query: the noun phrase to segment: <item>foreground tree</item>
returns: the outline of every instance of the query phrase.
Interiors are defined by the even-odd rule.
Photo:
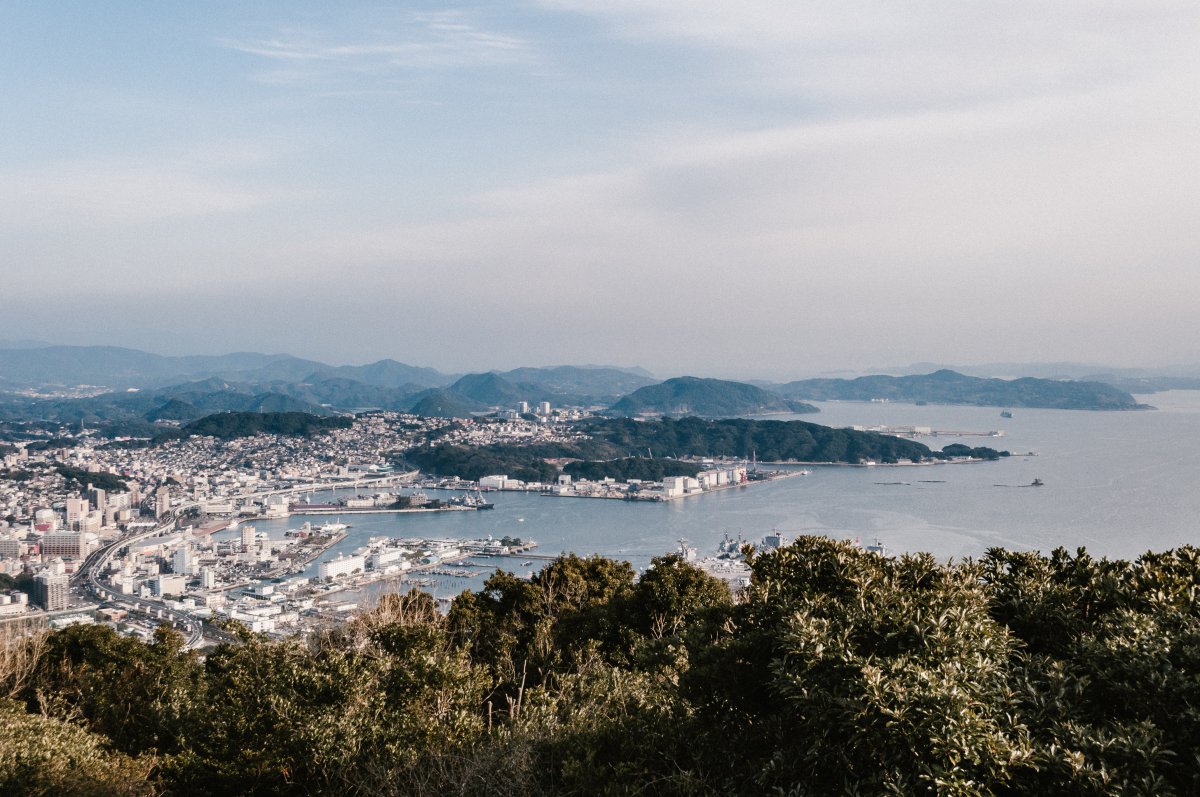
[[[1003,788],[1031,756],[1025,730],[1013,715],[1006,671],[1014,646],[1006,629],[989,616],[986,596],[980,588],[978,566],[940,566],[928,555],[889,559],[825,538],[803,538],[794,545],[754,558],[752,582],[735,614],[731,633],[711,648],[686,680],[687,694],[703,708],[698,731],[714,748],[729,739],[728,787],[744,793],[752,788],[798,794],[987,794]]]

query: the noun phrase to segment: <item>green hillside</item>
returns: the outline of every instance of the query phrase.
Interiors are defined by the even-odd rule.
[[[608,412],[615,415],[630,416],[642,414],[687,415],[706,417],[724,417],[781,412],[818,412],[817,408],[801,402],[791,401],[777,394],[749,384],[723,380],[685,376],[667,380],[661,383],[640,388],[614,403]]]

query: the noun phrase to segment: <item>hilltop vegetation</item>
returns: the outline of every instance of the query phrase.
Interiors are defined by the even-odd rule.
[[[128,485],[119,477],[111,473],[96,471],[90,471],[62,464],[58,464],[53,467],[66,481],[68,488],[81,492],[85,492],[89,485],[95,488],[114,493],[128,491]]]
[[[859,464],[868,461],[888,464],[960,457],[996,459],[1009,453],[955,444],[937,452],[918,442],[877,433],[834,428],[806,422],[753,419],[705,419],[688,417],[641,421],[629,419],[591,419],[579,425],[589,439],[554,444],[466,446],[446,444],[411,449],[403,458],[426,473],[476,480],[484,475],[503,474],[526,481],[552,482],[560,471],[545,459],[570,458],[583,461],[565,466],[566,473],[587,478],[634,478],[660,480],[663,475],[694,475],[694,465],[665,465],[681,458],[717,457],[774,462],[813,462]]]
[[[564,473],[578,479],[598,481],[608,478],[621,482],[633,480],[650,481],[662,481],[665,477],[682,476],[694,477],[703,469],[699,463],[670,459],[654,459],[631,457],[601,461],[580,461],[567,463],[563,468]]]
[[[443,476],[456,476],[470,480],[477,480],[484,476],[504,474],[516,479],[531,482],[553,482],[558,474],[558,468],[544,460],[548,457],[569,456],[565,453],[576,449],[550,446],[519,446],[511,445],[465,446],[449,444],[440,444],[435,446],[415,448],[406,453],[404,459],[426,473]]]
[[[329,417],[297,412],[262,413],[252,412],[229,412],[210,415],[187,424],[180,430],[183,435],[213,436],[225,440],[262,434],[270,434],[309,437],[333,429],[345,429],[351,427],[352,419],[345,417]]]
[[[631,416],[640,414],[685,415],[705,417],[724,417],[781,412],[814,413],[819,411],[816,407],[802,402],[790,401],[777,394],[752,385],[732,381],[685,376],[666,380],[661,383],[640,388],[613,404],[608,412],[621,416]]]
[[[274,641],[250,634],[211,650],[202,663],[165,629],[149,645],[96,626],[71,626],[23,647],[8,643],[0,680],[0,792],[25,794],[524,795],[596,794],[731,795],[789,794],[1024,795],[1186,795],[1198,792],[1200,673],[1200,551],[1187,547],[1126,563],[1058,550],[1049,555],[992,549],[980,560],[945,565],[924,554],[889,559],[829,539],[810,537],[752,559],[752,582],[737,603],[719,582],[675,556],[662,557],[638,580],[629,564],[600,558],[560,557],[529,580],[497,571],[479,592],[462,593],[444,617],[428,595],[386,596],[376,610],[309,640]]]
[[[782,395],[798,399],[867,401],[879,398],[898,401],[985,406],[1101,410],[1145,409],[1146,405],[1138,404],[1132,395],[1121,389],[1099,382],[1055,380],[1029,377],[1010,380],[973,377],[945,369],[925,375],[901,376],[872,375],[851,379],[808,379],[777,385],[775,389]]]
[[[655,457],[729,457],[741,459],[756,457],[761,461],[784,461],[858,463],[867,460],[889,463],[935,458],[937,454],[921,443],[876,433],[834,428],[808,422],[734,418],[714,420],[687,417],[679,419],[665,418],[657,421],[637,421],[629,419],[600,420],[586,424],[582,428],[618,451],[639,454],[648,452]]]

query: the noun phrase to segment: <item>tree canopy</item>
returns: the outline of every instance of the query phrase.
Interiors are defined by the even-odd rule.
[[[28,793],[82,793],[83,777],[101,794],[634,794],[1191,795],[1200,788],[1200,551],[1190,546],[1122,562],[1059,549],[1047,555],[994,549],[978,560],[945,564],[924,553],[891,558],[817,536],[750,557],[751,584],[739,594],[676,555],[660,557],[639,578],[628,564],[599,557],[562,556],[528,579],[497,570],[479,590],[458,595],[445,616],[423,592],[389,596],[348,624],[310,638],[274,641],[241,630],[238,641],[216,646],[202,661],[165,628],[149,643],[119,637],[107,628],[75,626],[43,637],[22,668],[0,667],[0,789]]]

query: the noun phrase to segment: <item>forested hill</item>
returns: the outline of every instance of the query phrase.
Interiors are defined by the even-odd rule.
[[[681,458],[722,457],[769,462],[783,461],[858,464],[870,461],[886,464],[969,456],[991,460],[1008,454],[987,448],[949,446],[943,451],[934,451],[918,442],[877,433],[834,428],[800,421],[780,421],[756,419],[710,419],[690,418],[637,421],[630,419],[594,419],[579,425],[591,439],[550,444],[467,446],[446,444],[412,449],[405,455],[407,462],[430,474],[476,479],[489,474],[506,474],[525,481],[551,482],[560,471],[546,459],[573,458],[585,461],[567,466],[566,472],[593,479],[593,474],[627,478],[655,478],[689,472],[690,466],[676,473],[673,466],[640,465],[631,458],[673,461]]]
[[[298,412],[264,413],[245,412],[230,412],[209,415],[187,424],[179,431],[185,435],[198,435],[229,439],[252,436],[258,434],[272,434],[308,437],[327,430],[349,428],[353,421],[347,417],[327,417]]]
[[[830,427],[807,422],[733,418],[710,420],[693,417],[678,419],[665,418],[655,421],[637,421],[630,419],[603,419],[584,424],[583,429],[624,456],[649,454],[655,457],[728,457],[766,461],[825,462],[854,464],[869,460],[886,463],[934,458],[938,455],[922,443],[877,433]]]
[[[231,641],[197,655],[165,624],[148,643],[95,624],[5,640],[0,675],[0,794],[34,795],[154,795],[588,795],[999,795],[1196,795],[1200,691],[1200,552],[1193,548],[1144,555],[1134,562],[1093,559],[1084,552],[1010,552],[994,548],[977,560],[942,563],[929,554],[889,558],[821,537],[801,537],[794,544],[753,556],[751,582],[735,602],[726,585],[676,556],[659,557],[639,578],[627,562],[564,555],[528,578],[497,570],[478,591],[461,593],[445,615],[426,593],[382,595],[373,610],[312,638],[279,640],[230,627]]]
[[[1149,409],[1148,405],[1139,404],[1128,392],[1101,382],[1067,381],[1027,377],[1009,380],[968,376],[947,369],[924,375],[902,376],[873,375],[850,379],[808,379],[777,385],[773,388],[781,395],[795,399],[867,401],[880,398],[895,401],[1006,407],[1101,410]]]
[[[732,381],[685,376],[666,380],[661,383],[640,388],[613,404],[609,411],[613,415],[630,416],[641,414],[688,415],[707,417],[730,417],[763,413],[782,412],[806,413],[819,411],[816,407],[802,402],[791,401],[776,393],[748,384]]]

